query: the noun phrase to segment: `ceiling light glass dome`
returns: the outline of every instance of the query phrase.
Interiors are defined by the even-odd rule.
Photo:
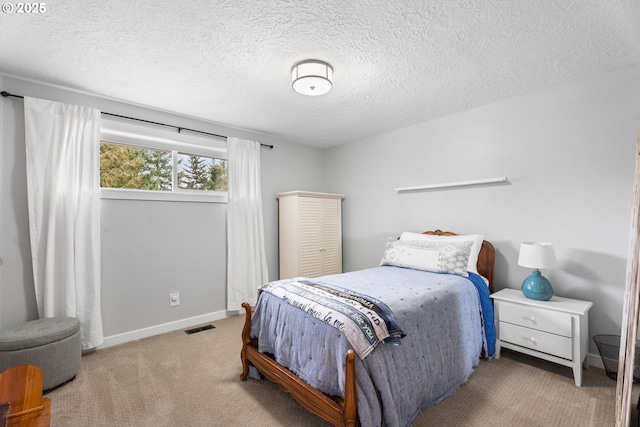
[[[292,86],[295,91],[301,94],[311,96],[315,96],[324,94],[330,91],[332,87],[332,75],[333,69],[328,63],[317,60],[306,60],[295,65],[292,69]]]

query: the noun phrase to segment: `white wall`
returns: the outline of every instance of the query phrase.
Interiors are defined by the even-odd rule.
[[[102,199],[101,203],[102,297],[103,326],[107,342],[114,343],[163,331],[226,316],[226,204],[118,200]],[[271,279],[278,278],[277,206],[276,193],[296,189],[323,190],[323,150],[249,132],[73,91],[1,75],[1,89],[12,93],[95,107],[108,112],[231,136],[237,136],[275,145],[274,150],[261,150],[262,184],[267,254]],[[2,126],[0,152],[0,206],[0,253],[3,263],[0,267],[0,328],[37,318],[30,258],[26,186],[23,101],[15,98],[2,98],[0,104]],[[169,293],[173,291],[180,291],[181,305],[169,308]]]
[[[594,301],[589,320],[590,336],[602,333],[620,333],[630,215],[635,144],[640,134],[640,64],[391,132],[329,149],[325,158],[328,191],[343,193],[344,264],[347,271],[377,265],[389,236],[398,236],[403,230],[420,231],[439,228],[460,233],[482,233],[496,248],[496,288],[518,288],[530,271],[516,264],[520,242],[530,240],[554,242],[560,266],[542,273],[552,282],[557,295]],[[507,176],[510,184],[436,190],[397,194],[393,188],[487,178]],[[591,339],[591,353],[598,354]]]

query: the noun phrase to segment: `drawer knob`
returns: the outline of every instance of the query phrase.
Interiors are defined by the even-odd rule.
[[[537,344],[535,338],[532,337],[527,339],[530,341],[531,341],[532,344]]]
[[[525,319],[529,321],[533,324],[536,324],[537,323],[535,318],[531,316],[532,317],[526,317]]]

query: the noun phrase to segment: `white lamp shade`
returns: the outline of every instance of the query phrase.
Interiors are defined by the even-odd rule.
[[[554,250],[552,244],[547,242],[523,242],[520,247],[518,263],[521,266],[537,269],[542,269],[554,267],[557,263]]]
[[[309,60],[296,64],[292,69],[292,86],[295,91],[301,94],[311,96],[315,96],[324,94],[330,91],[332,87],[332,67],[328,64],[324,62],[315,60]]]

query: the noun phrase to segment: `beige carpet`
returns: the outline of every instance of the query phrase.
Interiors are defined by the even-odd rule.
[[[293,398],[268,381],[240,381],[241,366],[239,356],[241,346],[240,335],[244,316],[213,322],[215,329],[188,335],[181,330],[97,351],[83,357],[81,370],[75,380],[47,394],[52,398],[52,427],[116,426],[121,427],[204,426],[328,426],[324,422],[298,405]],[[576,387],[570,369],[511,352],[504,352],[502,359],[481,362],[468,382],[451,397],[420,414],[414,426],[589,426],[600,427],[614,425],[615,381],[606,377],[603,370],[595,368],[585,372],[582,388]],[[634,400],[639,392],[634,389]]]

